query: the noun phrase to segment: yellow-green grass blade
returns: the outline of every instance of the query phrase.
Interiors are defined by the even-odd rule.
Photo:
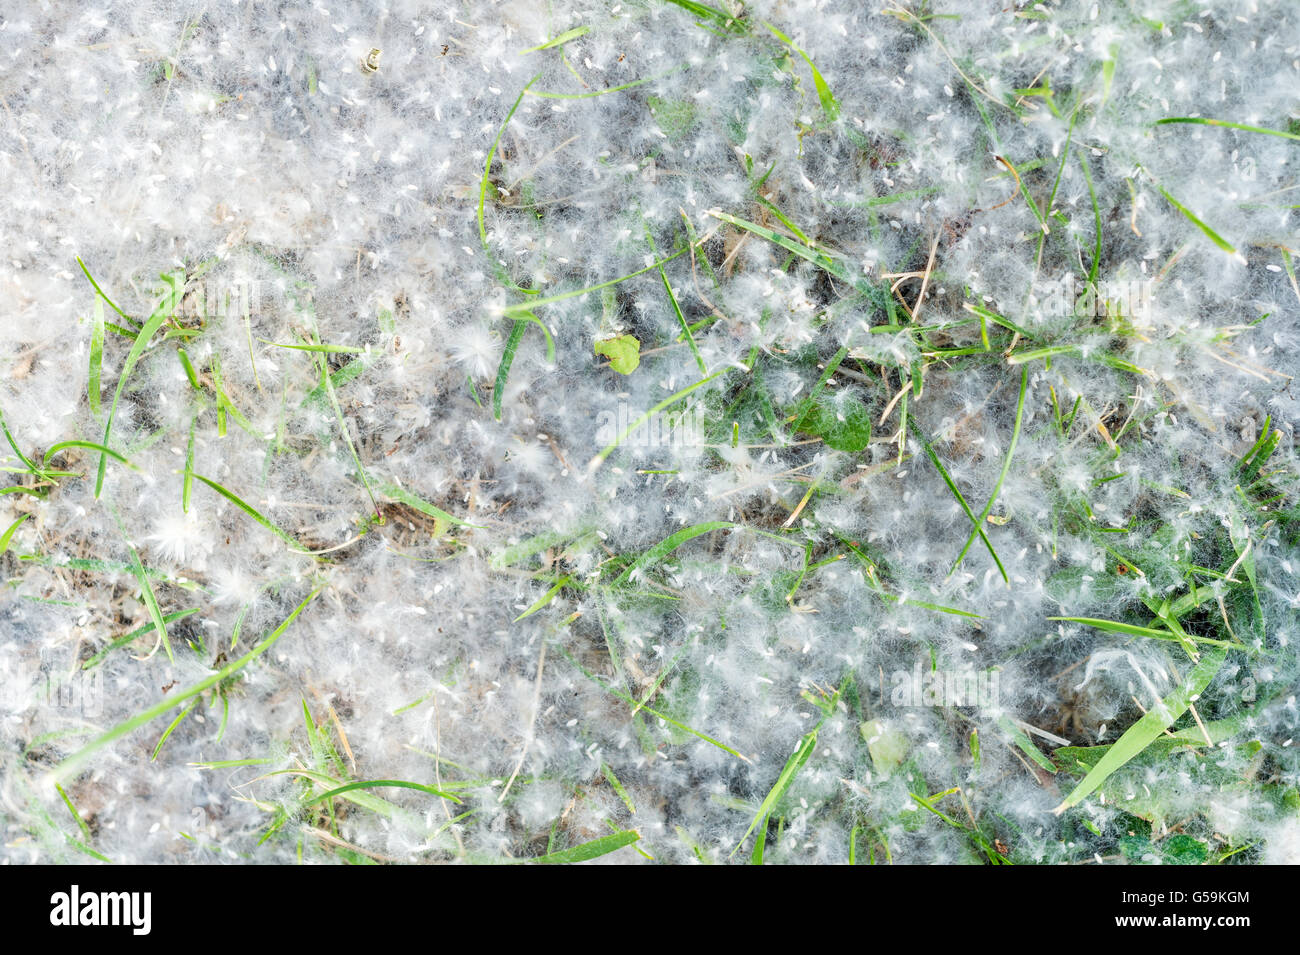
[[[180,703],[195,697],[237,673],[272,647],[301,613],[321,593],[321,588],[316,588],[304,599],[272,633],[239,658],[227,664],[206,678],[113,727],[61,762],[53,771],[56,781],[64,781],[74,776],[96,752],[164,714]]]
[[[1067,797],[1053,811],[1056,816],[1077,805],[1101,786],[1112,774],[1138,755],[1160,736],[1163,731],[1185,713],[1191,703],[1203,692],[1225,661],[1228,650],[1214,646],[1203,654],[1200,661],[1181,686],[1129,727]]]

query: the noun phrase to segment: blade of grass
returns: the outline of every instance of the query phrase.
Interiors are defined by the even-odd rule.
[[[732,32],[745,32],[744,24],[727,14],[711,6],[691,0],[666,0],[670,3],[691,13],[702,20],[712,21],[722,29]]]
[[[127,645],[139,638],[153,632],[156,628],[155,622],[151,621],[145,625],[117,638],[96,653],[82,664],[82,669],[87,670],[97,665],[114,650]],[[163,617],[164,623],[171,623],[192,615],[198,613],[200,608],[191,608],[186,610],[174,612]]]
[[[242,656],[226,665],[203,680],[163,700],[133,717],[113,727],[64,760],[52,771],[56,780],[65,781],[72,776],[99,750],[169,711],[175,706],[200,694],[237,673],[264,653],[279,640],[298,616],[322,592],[319,586],[307,596],[272,633]]]
[[[706,364],[702,357],[667,275],[662,263],[657,268],[674,313],[683,329],[683,334],[698,365],[701,375],[706,376],[708,373]],[[649,225],[643,218],[643,222],[647,240],[652,255],[657,257],[658,253]]]
[[[561,46],[590,32],[591,27],[583,25],[569,30],[537,46],[519,51],[519,55],[524,55],[529,53],[541,51]]]
[[[265,517],[258,511],[222,485],[202,475],[195,473],[194,477],[228,500],[241,510],[263,526],[274,533],[294,549],[305,553],[306,551],[295,538]]]
[[[572,575],[564,575],[544,594],[527,609],[512,621],[516,623],[530,616],[544,608],[564,586],[572,580]]]
[[[173,276],[169,282],[171,289],[163,297],[136,337],[121,372],[109,411],[101,444],[106,448],[110,446],[111,431],[117,408],[127,380],[151,339],[164,322],[170,318],[180,300],[177,278]],[[101,452],[95,487],[95,495],[97,499],[101,496],[108,458],[107,454]]]
[[[1076,787],[1052,812],[1057,816],[1078,804],[1095,791],[1116,771],[1143,751],[1187,710],[1191,702],[1203,692],[1225,661],[1227,650],[1216,647],[1206,651],[1183,685],[1168,696],[1128,728]]]
[[[393,779],[376,779],[378,780],[355,781],[337,787],[317,796],[302,804],[302,808],[307,808],[348,792],[356,790],[376,788],[403,788],[416,790],[447,799],[458,804],[462,803],[461,799],[451,794],[427,785],[409,781]]]
[[[1046,620],[1075,623],[1096,628],[1104,631],[1176,642],[1182,642],[1176,634],[1170,631],[1128,624],[1099,618],[1081,617],[1065,617],[1049,616]],[[1187,639],[1196,643],[1225,648],[1240,648],[1240,645],[1225,641],[1188,634]]]
[[[518,346],[527,327],[526,319],[519,318],[514,321],[504,347],[501,360],[499,364],[493,390],[492,402],[494,419],[500,422],[502,410],[502,401],[509,371],[514,359]]]
[[[169,661],[174,662],[174,657],[165,621],[151,584],[138,552],[134,546],[128,542],[127,546],[130,554],[132,569],[140,585],[143,600],[148,610],[152,623],[160,636]]]
[[[137,320],[123,312],[105,293],[90,273],[84,262],[77,255],[76,260],[88,280],[100,298],[133,327],[119,330],[131,337],[138,335],[139,329],[137,325]]]
[[[1162,196],[1219,248],[1228,253],[1234,255],[1238,254],[1236,248],[1173,196],[1152,178],[1152,183]]]
[[[932,447],[928,439],[912,418],[908,423],[913,433],[921,443],[931,461],[963,510],[971,521],[994,561],[1004,582],[1010,587],[1010,581],[1007,573],[991,542],[963,496]]]
[[[156,760],[164,744],[170,735],[198,704],[198,699],[195,699],[177,715],[165,730],[159,740],[150,758],[151,763]]]
[[[1057,768],[1051,760],[1041,752],[1026,733],[1009,718],[1004,715],[999,717],[997,721],[1000,728],[1009,735],[1016,746],[1042,768],[1051,773],[1057,773]]]
[[[258,340],[266,344],[281,348],[312,352],[358,354],[365,354],[368,350],[363,347],[337,345],[326,343],[317,343],[297,344],[281,343],[259,338]]]
[[[629,579],[633,573],[656,563],[683,544],[699,536],[716,530],[733,528],[738,525],[724,521],[715,521],[694,525],[678,531],[648,549],[629,565],[624,570],[609,586],[616,587]]]
[[[639,834],[631,829],[595,839],[572,848],[551,853],[529,860],[511,860],[517,862],[529,862],[533,864],[550,865],[570,864],[588,861],[600,857],[637,842],[640,838]]]
[[[482,525],[474,525],[434,506],[423,499],[393,483],[379,484],[378,490],[384,495],[394,500],[404,504],[436,520],[441,520],[456,525],[477,528],[481,529]]]
[[[103,348],[105,336],[105,324],[102,298],[96,297],[94,304],[89,360],[88,403],[92,417],[99,417],[102,392],[101,384]]]
[[[979,517],[979,526],[983,526],[996,502],[1003,484],[1008,474],[1012,459],[1021,430],[1028,379],[1028,368],[1022,368],[1021,379],[1012,435],[1007,453],[1000,473],[988,502]],[[948,573],[948,577],[959,567],[977,535],[972,531],[960,553],[954,562]]]
[[[537,294],[536,290],[525,290],[511,282],[498,262],[492,255],[489,247],[484,214],[491,165],[501,139],[507,126],[529,89],[541,76],[540,71],[528,81],[509,110],[487,154],[480,184],[480,194],[477,209],[477,221],[482,247],[503,282],[523,294]]]
[[[0,537],[0,556],[7,552],[13,537],[18,528],[28,519],[33,516],[30,512],[22,515],[9,526]]]
[[[1284,131],[1216,119],[1197,117],[1167,117],[1155,121],[1154,125],[1179,124],[1194,124],[1230,128],[1257,133],[1276,136],[1293,140],[1300,141],[1300,135]]]
[[[829,122],[833,122],[839,117],[839,106],[829,86],[809,56],[801,49],[794,44],[791,39],[768,22],[764,21],[763,25],[782,42],[802,58],[810,69],[819,101],[826,117]]]
[[[503,316],[518,319],[530,314],[533,310],[545,305],[581,296],[613,286],[658,268],[691,250],[689,245],[640,269],[614,279],[579,289],[568,291],[536,300],[508,305],[502,311]],[[530,319],[536,321],[536,316]]]
[[[547,362],[553,364],[555,359],[555,348],[553,339],[547,326],[530,310],[523,310],[514,315],[515,321],[506,343],[498,370],[493,393],[493,411],[496,420],[501,421],[501,403],[508,374],[526,326],[527,322],[535,323],[541,330],[545,338],[547,350]],[[543,304],[544,300],[532,304]]]
[[[76,447],[97,451],[114,459],[134,470],[138,470],[124,455],[98,443],[80,440],[70,440],[57,443],[50,448],[43,457],[43,465],[47,467],[54,456],[64,449]]]
[[[732,851],[731,856],[736,854],[753,831],[760,823],[764,825],[777,803],[814,751],[821,723],[817,728],[805,735],[785,764],[778,778],[764,799],[745,833]],[[761,860],[761,854],[757,857]]]

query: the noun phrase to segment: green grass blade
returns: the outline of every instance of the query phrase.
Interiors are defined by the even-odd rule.
[[[997,721],[1000,728],[1008,734],[1017,747],[1043,769],[1053,774],[1057,772],[1057,767],[1050,759],[1041,752],[1026,733],[1009,718],[1004,715],[999,717]]]
[[[818,728],[805,735],[794,752],[788,759],[777,780],[761,804],[750,825],[731,854],[733,856],[743,845],[755,828],[767,820],[777,803],[814,751],[820,724]]]
[[[191,415],[189,434],[185,456],[182,483],[182,512],[188,514],[192,497],[193,480],[195,475],[194,464],[196,445],[196,437],[197,415]]]
[[[138,470],[125,456],[101,444],[80,440],[69,440],[54,444],[44,455],[43,464],[47,467],[54,456],[64,449],[75,447],[98,451],[102,455],[106,455],[135,470]]]
[[[512,314],[515,320],[505,346],[494,385],[493,398],[493,408],[495,420],[501,420],[501,403],[509,371],[526,327],[527,322],[535,323],[541,330],[545,337],[548,363],[555,363],[555,348],[552,336],[548,328],[531,310],[523,309]],[[534,305],[544,304],[546,300],[541,300],[529,304]]]
[[[691,0],[666,0],[672,4],[689,12],[703,21],[711,21],[721,28],[730,32],[744,32],[744,25],[735,18],[711,6]]]
[[[491,257],[486,231],[484,214],[491,164],[505,130],[510,121],[529,89],[540,77],[542,73],[538,73],[529,80],[509,110],[488,152],[485,163],[480,185],[480,193],[477,211],[477,222],[483,249]]]
[[[136,319],[128,315],[113,302],[102,289],[90,273],[84,262],[77,255],[76,260],[88,280],[100,298],[106,303],[119,315],[132,326],[136,325]],[[139,330],[136,326],[127,329],[121,329],[121,331],[128,333],[131,338],[137,335]]]
[[[7,552],[13,537],[18,528],[28,519],[33,516],[30,512],[22,515],[9,526],[0,537],[0,556]]]
[[[697,363],[702,376],[708,376],[707,366],[701,355],[690,328],[671,285],[666,271],[661,263],[657,268],[674,313],[683,329],[683,334]],[[657,256],[658,252],[648,224],[643,218],[647,240],[652,254]]]
[[[153,335],[171,317],[180,300],[177,280],[173,276],[170,291],[164,295],[151,316],[141,329],[134,341],[120,375],[109,411],[101,444],[106,448],[110,445],[112,425],[126,382]],[[95,497],[100,498],[105,477],[108,456],[101,452],[95,487]]]
[[[195,473],[194,477],[228,500],[245,513],[284,541],[296,550],[305,551],[295,538],[265,517],[258,511],[222,485],[202,475]]]
[[[174,662],[174,656],[165,622],[150,581],[146,573],[138,552],[134,546],[128,542],[127,546],[130,554],[132,569],[140,585],[142,596],[147,608],[154,627],[159,633],[169,660]]]
[[[863,200],[849,200],[827,199],[827,204],[834,206],[864,208],[870,208],[927,197],[941,191],[941,187],[935,186],[905,191]]]
[[[561,46],[590,32],[591,27],[583,25],[569,30],[537,46],[519,51],[519,55],[524,55],[529,53],[541,51]]]
[[[570,864],[588,861],[600,857],[637,842],[640,838],[638,832],[628,830],[595,839],[572,848],[547,854],[530,860],[533,864],[554,865]]]
[[[434,506],[423,499],[393,483],[380,484],[378,489],[383,495],[408,506],[436,520],[441,520],[456,525],[477,528],[481,529],[482,525],[474,525]]]
[[[82,670],[89,670],[101,662],[109,654],[113,651],[129,644],[135,640],[154,631],[156,626],[152,619],[149,623],[114,640],[82,664]],[[163,617],[164,623],[170,623],[198,613],[200,608],[196,607],[181,611],[174,612]]]
[[[3,412],[0,412],[0,430],[2,430],[8,443],[15,453],[18,458],[30,473],[39,474],[41,470],[36,464],[23,453],[16,440],[8,428],[3,416]]]
[[[539,299],[506,306],[502,311],[503,316],[518,319],[530,314],[532,310],[545,305],[581,296],[613,286],[656,269],[688,252],[691,247],[687,246],[642,268],[614,279],[579,289],[565,292]]]
[[[71,777],[100,749],[166,713],[177,705],[200,694],[237,673],[276,643],[302,611],[320,594],[322,588],[317,588],[308,595],[273,632],[246,653],[203,680],[171,696],[105,732],[59,764],[53,771],[56,780],[65,780]]]
[[[159,740],[150,758],[151,762],[156,760],[163,746],[168,738],[184,719],[197,705],[199,701],[195,699],[177,715],[165,730]]]
[[[102,392],[101,384],[103,347],[105,336],[105,325],[103,301],[100,297],[96,297],[94,304],[92,331],[89,359],[88,398],[89,408],[92,416],[99,417]]]
[[[1023,367],[1012,435],[1003,466],[988,502],[980,515],[978,526],[983,526],[998,498],[1002,486],[1007,476],[1022,427],[1024,406],[1028,380],[1028,369]],[[949,571],[949,576],[958,568],[977,535],[973,530]]]
[[[1093,627],[1103,631],[1183,643],[1178,634],[1172,631],[1140,626],[1098,618],[1082,617],[1061,617],[1054,616],[1045,618],[1052,621],[1068,622]],[[1186,634],[1186,639],[1195,643],[1224,648],[1240,648],[1240,644],[1190,634]],[[1177,619],[1171,615],[1165,620],[1169,621]],[[1206,594],[1212,593],[1208,588]]]
[[[809,56],[801,49],[794,44],[790,38],[769,23],[765,21],[764,26],[780,40],[804,60],[811,72],[816,92],[824,113],[828,121],[833,122],[839,117],[839,106],[829,86]]]
[[[552,587],[527,609],[512,621],[516,623],[530,616],[544,608],[564,586],[572,580],[572,575],[564,575]]]
[[[456,803],[460,804],[463,800],[451,794],[427,785],[410,781],[391,779],[378,779],[365,781],[356,781],[339,786],[315,797],[309,801],[302,804],[302,808],[307,808],[348,792],[356,790],[376,788],[404,788],[416,790],[444,798]]]
[[[723,521],[716,521],[698,524],[680,530],[661,541],[644,552],[625,569],[609,586],[615,587],[627,581],[634,572],[654,564],[686,542],[704,534],[717,530],[737,527],[734,523]]]
[[[502,398],[510,369],[518,347],[528,323],[525,319],[520,318],[515,320],[505,344],[494,384],[492,401],[494,419],[501,421]]]
[[[1197,117],[1167,117],[1155,121],[1154,125],[1179,124],[1194,124],[1230,128],[1257,133],[1276,136],[1293,140],[1300,141],[1300,135],[1284,131],[1216,119]]]
[[[1236,248],[1173,196],[1158,183],[1153,180],[1153,184],[1163,197],[1209,238],[1217,247],[1230,254],[1237,255]]]
[[[790,252],[810,262],[834,276],[849,284],[859,287],[859,283],[849,274],[847,266],[829,253],[802,243],[775,230],[717,210],[711,210],[709,214],[736,227],[750,232],[785,249]]]
[[[1078,804],[1095,791],[1116,771],[1137,756],[1159,737],[1163,730],[1175,722],[1187,709],[1191,702],[1203,692],[1225,661],[1227,650],[1217,647],[1206,651],[1183,685],[1133,724],[1124,733],[1053,812],[1057,815]]]
[[[980,523],[932,447],[928,439],[914,421],[908,420],[913,433],[922,444],[930,460],[953,495],[974,526],[979,536],[985,545],[996,565],[1004,582],[1010,587],[1009,578],[1004,566]]]
[[[76,809],[71,799],[63,787],[56,782],[55,787],[62,799],[69,812],[73,817],[87,842],[91,841],[92,835],[88,825]]]
[[[337,345],[326,343],[317,343],[297,344],[281,343],[259,338],[258,340],[266,344],[281,348],[311,352],[326,353],[365,354],[367,349],[362,347]]]

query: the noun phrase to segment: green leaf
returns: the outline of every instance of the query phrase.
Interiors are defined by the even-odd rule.
[[[671,100],[650,95],[646,100],[658,127],[670,141],[680,140],[689,132],[695,121],[696,107],[690,100]]]
[[[105,318],[102,298],[97,296],[94,303],[92,334],[89,357],[88,400],[92,416],[97,417],[100,411],[101,394],[102,355],[105,336]]]
[[[596,342],[593,347],[595,354],[605,356],[610,359],[610,367],[615,371],[624,375],[628,375],[637,368],[640,362],[640,341],[631,335],[623,335]]]
[[[800,430],[821,437],[825,444],[833,449],[849,453],[856,453],[865,449],[870,442],[872,432],[870,414],[866,406],[854,401],[843,411],[838,410],[834,402],[822,400],[814,402],[802,420]]]

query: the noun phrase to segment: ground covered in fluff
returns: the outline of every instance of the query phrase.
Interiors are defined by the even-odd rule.
[[[151,862],[584,861],[857,863],[1300,862],[1296,621],[1300,598],[1293,375],[1300,374],[1300,16],[1290,0],[1248,2],[672,2],[76,3],[10,6],[0,17],[1,410],[3,414],[0,817],[5,860]]]

